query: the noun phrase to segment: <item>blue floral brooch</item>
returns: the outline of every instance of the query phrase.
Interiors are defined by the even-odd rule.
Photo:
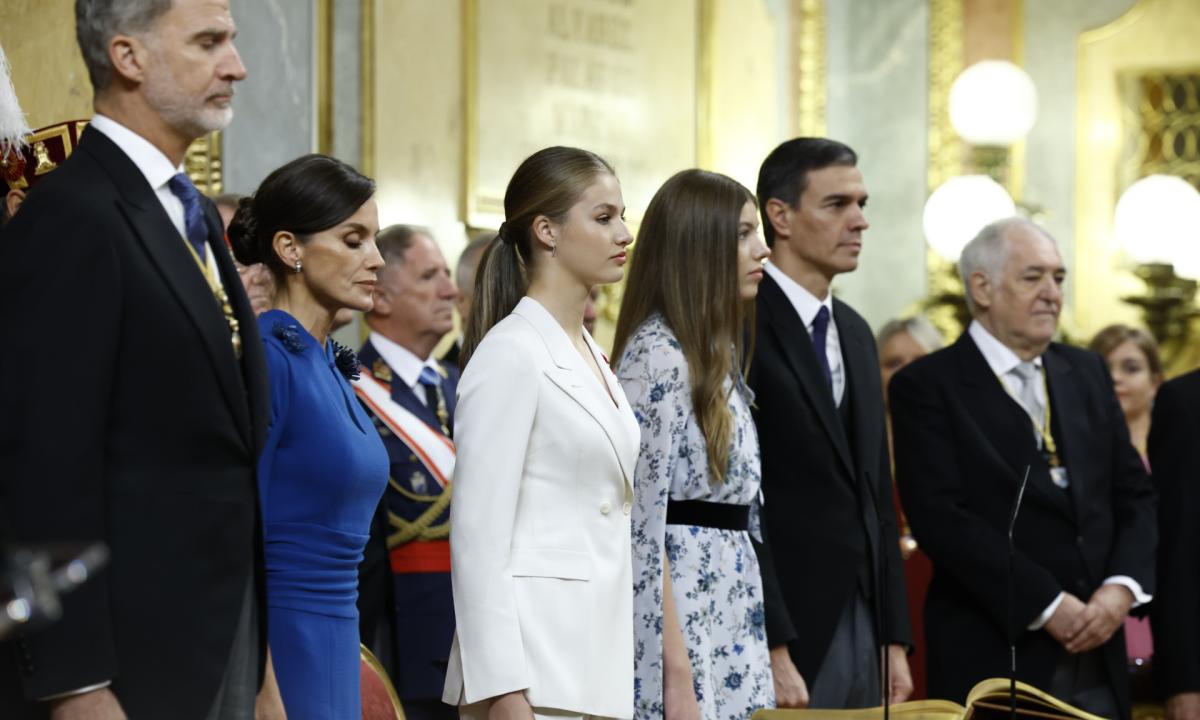
[[[349,382],[359,379],[359,364],[356,354],[350,349],[331,339],[333,352],[336,368]],[[302,353],[306,346],[298,326],[290,324],[276,323],[271,330],[272,335],[277,338],[286,349],[293,353],[298,354]]]

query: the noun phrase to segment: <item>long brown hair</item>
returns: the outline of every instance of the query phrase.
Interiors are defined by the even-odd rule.
[[[505,220],[496,236],[483,252],[475,279],[475,292],[465,329],[460,355],[461,366],[465,368],[471,356],[488,331],[511,312],[527,291],[530,271],[533,265],[532,226],[535,217],[545,216],[556,222],[562,222],[571,208],[600,174],[615,174],[613,168],[602,158],[589,151],[569,147],[555,146],[538,151],[522,162],[507,185],[504,200]]]
[[[751,328],[754,303],[741,300],[738,267],[738,226],[745,203],[755,201],[752,192],[726,175],[695,169],[678,172],[658,190],[646,210],[632,256],[615,335],[613,357],[620,359],[635,330],[655,312],[661,313],[679,343],[688,365],[693,411],[706,442],[708,466],[715,482],[724,481],[733,434],[733,421],[724,385],[740,362],[744,374],[748,361],[746,329]]]

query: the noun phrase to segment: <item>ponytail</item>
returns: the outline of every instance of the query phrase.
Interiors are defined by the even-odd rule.
[[[511,312],[528,290],[533,261],[532,226],[537,217],[544,216],[556,222],[563,222],[571,208],[600,174],[615,174],[611,166],[596,154],[576,148],[556,146],[543,149],[526,158],[517,169],[507,186],[504,199],[505,220],[483,254],[475,279],[475,292],[460,351],[460,366],[464,369],[488,331]]]
[[[526,264],[519,243],[509,241],[507,234],[513,232],[503,223],[500,231],[484,250],[474,282],[475,289],[460,351],[460,365],[463,369],[488,331],[511,312],[526,293],[528,286]],[[528,251],[528,240],[524,244]]]

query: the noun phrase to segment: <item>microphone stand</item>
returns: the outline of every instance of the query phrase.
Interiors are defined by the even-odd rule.
[[[876,515],[876,522],[879,532],[880,559],[876,593],[876,623],[880,630],[879,646],[881,650],[883,694],[883,720],[890,720],[890,662],[888,640],[890,632],[887,609],[887,595],[889,560],[889,553],[886,546],[887,540],[879,496],[874,488],[869,471],[863,471]]]
[[[1007,585],[1008,625],[1010,648],[1010,686],[1009,690],[1010,710],[1010,716],[1011,720],[1016,720],[1016,652],[1017,632],[1015,616],[1015,552],[1014,533],[1015,525],[1028,481],[1031,466],[1027,465],[1011,511],[1007,534],[1008,546],[1008,581]]]

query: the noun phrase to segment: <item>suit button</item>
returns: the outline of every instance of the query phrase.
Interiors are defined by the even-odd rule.
[[[1076,543],[1077,547],[1082,548],[1084,547],[1085,541],[1082,535],[1076,537]]]
[[[627,502],[622,505],[622,513],[625,515],[630,515],[631,511],[631,503]]]
[[[600,507],[599,507],[601,514],[606,515],[610,513],[612,508],[609,502],[606,501],[601,503]]]

